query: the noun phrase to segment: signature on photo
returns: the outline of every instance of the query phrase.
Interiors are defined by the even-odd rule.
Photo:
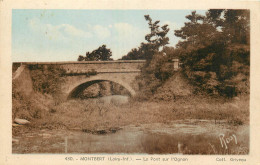
[[[222,148],[225,147],[225,149],[228,149],[228,144],[232,142],[233,141],[234,141],[236,145],[237,143],[237,138],[235,134],[230,135],[232,136],[226,137],[225,138],[225,134],[220,134],[219,137]]]

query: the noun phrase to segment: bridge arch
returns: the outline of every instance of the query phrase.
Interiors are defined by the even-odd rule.
[[[93,78],[88,78],[77,83],[73,85],[72,89],[71,87],[68,93],[67,99],[73,98],[78,95],[78,93],[82,91],[92,85],[96,83],[102,82],[105,81],[109,81],[120,85],[126,89],[129,93],[131,97],[135,95],[136,94],[134,90],[128,83],[121,80],[117,80],[112,78],[102,77],[91,77]]]

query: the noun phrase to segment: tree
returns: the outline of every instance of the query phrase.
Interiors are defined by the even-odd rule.
[[[230,43],[232,43],[249,44],[250,38],[249,30],[250,20],[250,14],[249,10],[232,10],[216,9],[212,9],[207,12],[207,17],[210,23],[216,27],[220,27],[223,35],[226,37],[226,41]]]
[[[159,53],[160,48],[162,48],[169,43],[169,38],[166,36],[169,31],[168,25],[166,24],[160,27],[160,25],[157,25],[161,22],[160,21],[156,21],[153,23],[151,18],[149,15],[145,15],[145,20],[149,22],[148,23],[150,29],[150,33],[145,36],[145,41],[146,39],[147,43],[141,43],[141,45],[139,49],[144,53],[144,56],[148,63],[152,59],[154,54]]]
[[[248,81],[249,69],[249,57],[250,53],[249,44],[249,10],[223,10],[218,9],[216,10],[211,10],[207,11],[206,16],[199,15],[194,11],[186,17],[189,21],[185,23],[185,26],[180,29],[175,31],[175,36],[182,38],[182,40],[177,45],[177,49],[182,52],[180,58],[183,65],[183,70],[187,77],[196,85],[210,93],[216,93],[230,97],[234,96],[241,92],[238,89],[238,85],[236,83],[240,80],[245,82]]]
[[[78,61],[84,61],[85,59],[85,57],[81,55],[80,54],[77,60]]]
[[[165,46],[169,43],[169,39],[167,36],[167,34],[169,31],[168,25],[166,24],[162,26],[159,25],[160,21],[151,22],[153,21],[149,15],[145,15],[145,20],[149,22],[148,23],[150,29],[150,33],[145,36],[146,43],[141,43],[141,45],[137,48],[132,49],[128,54],[122,57],[123,60],[136,60],[145,59],[149,63],[153,57],[153,55],[160,52],[159,50]]]
[[[159,86],[171,76],[173,69],[170,71],[164,68],[164,65],[167,60],[168,62],[168,56],[165,56],[164,49],[169,42],[169,38],[167,36],[169,29],[167,24],[162,26],[159,25],[160,21],[155,21],[154,23],[149,15],[145,15],[145,20],[148,21],[149,29],[150,29],[150,33],[145,36],[146,43],[142,42],[140,46],[136,52],[137,52],[139,58],[144,59],[147,61],[141,70],[141,74],[138,78],[138,82],[140,90],[140,94],[139,97],[143,99],[148,99],[153,96]],[[134,52],[127,54],[130,55]]]
[[[181,47],[185,49],[186,49],[189,47],[197,47],[209,45],[213,42],[218,33],[217,29],[211,24],[207,22],[207,18],[204,16],[197,14],[196,15],[196,11],[194,11],[190,14],[192,15],[187,15],[186,17],[189,21],[190,22],[185,22],[185,26],[183,27],[179,30],[175,30],[175,36],[177,37],[179,37],[183,40],[177,44],[177,47]]]
[[[142,49],[136,48],[132,49],[129,53],[128,51],[127,55],[124,56],[120,59],[125,60],[144,60],[145,58],[141,50]]]
[[[146,20],[147,22],[148,20],[148,24],[150,29],[150,34],[147,34],[145,37],[146,41],[148,41],[148,45],[150,45],[153,49],[155,51],[159,51],[159,48],[162,47],[163,47],[169,43],[169,38],[167,37],[166,36],[169,31],[168,25],[167,24],[162,26],[160,30],[160,26],[158,25],[160,21],[155,21],[153,24],[152,20],[149,15],[146,15],[144,16]]]
[[[112,53],[110,49],[106,48],[106,45],[103,45],[101,46],[95,50],[94,50],[90,53],[91,52],[86,52],[86,56],[84,58],[81,54],[78,58],[78,61],[105,61],[114,60],[111,58],[112,54]]]

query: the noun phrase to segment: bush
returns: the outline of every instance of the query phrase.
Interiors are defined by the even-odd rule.
[[[29,65],[29,69],[31,74],[31,76],[33,83],[33,87],[34,91],[44,93],[53,94],[57,93],[61,90],[59,85],[63,80],[62,76],[63,76],[65,72],[64,68],[63,70],[59,65],[41,65],[37,64],[39,65]]]
[[[20,89],[19,91],[19,86],[18,86],[14,83],[13,82],[12,95],[12,119],[16,118],[20,118],[29,120],[29,121],[33,119],[39,119],[43,117],[48,111],[51,106],[52,106],[54,101],[52,100],[54,99],[49,96],[46,96],[42,94],[33,92],[30,96],[25,95]]]
[[[249,79],[249,60],[248,62],[249,55],[249,51],[247,48],[240,45],[236,45],[224,46],[223,44],[220,50],[220,44],[214,44],[204,47],[197,49],[191,49],[190,51],[186,51],[181,59],[183,64],[184,64],[183,69],[185,75],[193,82],[191,83],[210,94],[215,94],[228,97],[233,97],[241,93],[248,93],[249,85],[248,87]],[[238,50],[237,46],[240,47]]]

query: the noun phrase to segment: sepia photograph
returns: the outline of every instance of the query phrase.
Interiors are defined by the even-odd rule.
[[[250,151],[250,9],[209,8],[204,10],[164,9],[157,10],[145,9],[141,10],[97,9],[12,9],[11,48],[12,72],[12,113],[10,113],[12,120],[12,154],[118,154],[163,155],[167,154],[180,155],[249,155]]]

